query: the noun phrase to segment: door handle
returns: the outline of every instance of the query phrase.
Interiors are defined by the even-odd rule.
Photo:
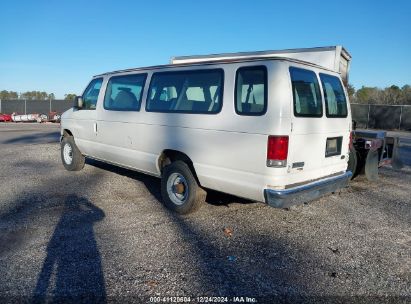
[[[95,121],[93,125],[94,133],[98,134],[97,133],[97,124]]]

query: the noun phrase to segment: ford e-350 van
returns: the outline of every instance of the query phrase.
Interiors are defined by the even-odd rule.
[[[72,171],[82,169],[88,157],[153,175],[161,178],[161,192],[164,204],[171,209],[182,214],[194,211],[204,202],[207,188],[262,202],[281,208],[308,201],[346,186],[351,174],[347,169],[351,126],[350,107],[340,73],[342,66],[347,72],[348,53],[341,47],[183,57],[174,58],[172,64],[119,71],[94,76],[82,95],[76,98],[75,106],[61,116],[61,156],[65,168]]]

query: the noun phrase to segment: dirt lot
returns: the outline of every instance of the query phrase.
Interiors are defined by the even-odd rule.
[[[387,168],[381,170],[379,182],[371,184],[360,178],[338,194],[328,196],[308,204],[281,210],[226,195],[211,193],[207,199],[208,203],[196,213],[188,216],[176,216],[163,207],[159,199],[159,180],[137,173],[90,161],[82,171],[75,173],[65,171],[60,161],[57,126],[49,125],[1,124],[0,132],[0,302],[70,300],[74,302],[111,301],[149,302],[151,297],[186,296],[194,303],[207,299],[196,297],[223,296],[230,302],[236,297],[254,297],[258,302],[285,301],[331,302],[359,300],[366,302],[411,302],[411,169],[407,168],[400,172]]]

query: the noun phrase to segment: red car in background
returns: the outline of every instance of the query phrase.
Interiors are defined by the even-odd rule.
[[[0,113],[0,122],[8,122],[12,121],[11,116],[12,115],[6,114],[4,114]]]

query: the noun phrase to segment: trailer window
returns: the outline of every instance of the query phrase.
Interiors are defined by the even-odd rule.
[[[326,117],[347,117],[348,112],[347,111],[347,103],[344,91],[341,82],[339,78],[334,76],[320,73],[320,77],[323,89],[325,99],[326,111]]]
[[[293,99],[294,107],[294,115],[302,117],[321,117],[323,112],[322,111],[322,100],[318,80],[316,75],[313,71],[292,67],[290,67],[290,72],[292,84]]]
[[[106,110],[119,111],[139,111],[141,103],[142,93],[147,75],[148,74],[137,74],[133,75],[115,76],[110,78],[109,83],[108,81],[104,102],[104,107]]]
[[[267,106],[267,71],[265,66],[259,66],[255,67],[244,67],[237,70],[235,90],[235,109],[237,114],[242,115],[262,115],[266,112]]]
[[[220,112],[222,105],[223,83],[224,81],[223,70],[220,69],[216,70],[211,70],[184,71],[174,72],[162,72],[154,73],[151,80],[146,108],[147,111],[156,112],[198,113],[210,114]]]

